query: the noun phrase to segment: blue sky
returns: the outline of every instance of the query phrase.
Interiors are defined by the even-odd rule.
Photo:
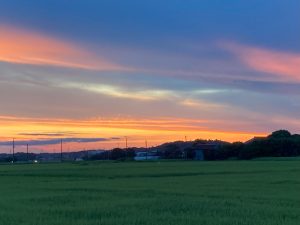
[[[181,0],[151,1],[120,1],[108,0],[104,1],[80,0],[69,1],[65,0],[23,1],[15,0],[1,2],[0,14],[1,21],[18,24],[46,32],[97,44],[99,40],[108,43],[129,46],[141,46],[147,48],[162,47],[161,43],[171,38],[177,40],[209,41],[213,39],[235,39],[242,42],[282,49],[299,50],[299,44],[298,40],[300,33],[298,26],[300,2],[296,0],[257,0],[247,1],[235,0],[225,1],[219,0],[185,1]]]
[[[300,2],[296,0],[233,0],[227,1],[215,0],[187,1],[179,0],[153,1],[79,0],[26,0],[2,0],[0,10],[0,42],[0,76],[1,104],[0,115],[4,118],[8,116],[18,119],[28,117],[32,121],[42,118],[47,119],[85,121],[100,117],[104,120],[128,118],[141,121],[155,120],[161,123],[174,119],[181,121],[192,120],[194,124],[190,131],[186,122],[178,122],[193,139],[199,136],[215,138],[223,137],[229,140],[243,140],[251,135],[267,133],[275,129],[284,128],[299,133],[300,67]],[[166,138],[160,141],[177,138],[162,126],[154,128],[166,134]],[[140,140],[139,135],[149,128],[139,126],[132,135],[132,139]],[[4,142],[15,133],[22,133],[21,130],[11,130],[9,135],[2,134]],[[130,128],[115,127],[121,136]],[[89,133],[87,138],[98,138],[99,132]],[[99,138],[109,137],[114,134],[108,132]],[[59,130],[46,130],[55,133]],[[27,133],[33,131],[28,127]]]

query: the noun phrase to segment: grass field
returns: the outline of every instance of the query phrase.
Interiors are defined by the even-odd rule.
[[[107,163],[100,162],[86,163],[43,164],[25,165],[0,165],[0,225],[90,225],[94,224],[113,225],[133,225],[137,224],[146,225],[185,225],[189,224],[198,225],[300,225],[300,160],[277,161],[266,160],[262,161],[195,162],[181,162]]]

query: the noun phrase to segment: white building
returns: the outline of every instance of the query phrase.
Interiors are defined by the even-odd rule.
[[[137,152],[135,158],[134,156],[134,160],[138,161],[153,160],[157,160],[161,157],[159,156],[158,156],[156,152]]]

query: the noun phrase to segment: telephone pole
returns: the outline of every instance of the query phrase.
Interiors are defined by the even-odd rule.
[[[15,140],[13,137],[13,144],[12,157],[12,161],[14,164],[15,158]]]
[[[129,157],[128,156],[128,139],[126,135],[125,137],[125,158]]]
[[[146,160],[148,160],[148,146],[147,139],[145,139],[146,155]]]
[[[126,135],[125,138],[125,147],[127,151],[128,145],[128,139]]]
[[[26,153],[27,163],[29,160],[29,144],[27,144],[26,147]]]
[[[184,157],[186,161],[187,159],[187,151],[185,149],[184,153]],[[187,136],[185,136],[185,142],[187,142]]]
[[[61,146],[60,151],[61,149],[60,153],[61,163],[63,160],[63,143],[61,138],[61,141],[60,146],[61,144],[60,148]]]

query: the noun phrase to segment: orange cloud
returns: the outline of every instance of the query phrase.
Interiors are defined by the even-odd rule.
[[[0,61],[11,63],[54,66],[84,69],[95,70],[102,70],[106,71],[115,70],[128,70],[126,68],[106,60],[79,47],[66,41],[59,40],[39,33],[4,25],[0,25]]]
[[[279,79],[285,80],[288,78],[296,79],[300,79],[300,54],[296,54],[292,53],[269,50],[256,47],[251,47],[233,43],[224,43],[221,45],[228,50],[232,52],[244,63],[251,68],[258,71],[269,73],[277,75]]]

